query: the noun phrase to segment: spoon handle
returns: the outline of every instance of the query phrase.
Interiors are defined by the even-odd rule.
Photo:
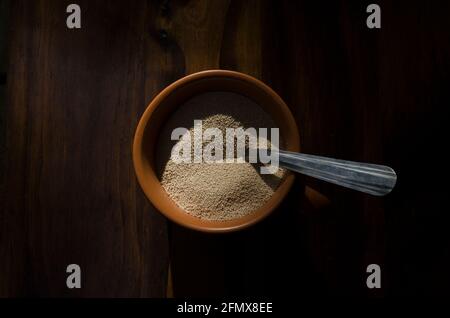
[[[395,187],[397,177],[395,171],[391,168],[387,166],[372,164],[348,161],[318,156],[279,150],[279,163],[280,167],[332,183],[366,193],[378,196],[382,196],[388,194]]]

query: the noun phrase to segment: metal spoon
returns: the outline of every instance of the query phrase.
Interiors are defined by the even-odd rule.
[[[318,156],[279,150],[279,166],[293,171],[358,191],[378,196],[383,196],[389,193],[395,186],[397,178],[395,171],[391,168],[386,166],[366,163],[348,161]]]

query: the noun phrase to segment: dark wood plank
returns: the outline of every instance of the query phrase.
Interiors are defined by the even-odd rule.
[[[131,160],[131,143],[138,119],[149,101],[166,83],[159,73],[145,70],[156,70],[161,64],[152,48],[160,46],[149,34],[148,23],[152,11],[160,10],[156,4],[83,1],[76,2],[82,7],[82,29],[69,31],[66,26],[65,3],[58,1],[13,1],[12,5],[7,118],[6,202],[2,215],[0,270],[0,294],[11,296],[164,296],[167,280],[168,255],[165,219],[151,207],[137,184]],[[79,264],[82,269],[82,289],[69,291],[66,286],[66,266],[71,263]]]
[[[310,273],[314,270],[308,254],[308,247],[305,241],[308,219],[318,212],[304,198],[304,186],[299,181],[292,191],[291,196],[273,215],[260,224],[244,232],[218,236],[196,233],[172,225],[172,269],[175,295],[182,296],[193,295],[197,296],[244,295],[276,295],[294,286],[301,286],[310,293],[319,293],[321,286]],[[266,1],[232,1],[229,5],[225,23],[228,27],[224,31],[220,55],[220,68],[236,70],[247,73],[263,80],[274,87],[278,92],[283,93],[282,88],[286,80],[283,76],[284,57],[281,45],[283,38],[283,22],[281,8],[278,3]]]

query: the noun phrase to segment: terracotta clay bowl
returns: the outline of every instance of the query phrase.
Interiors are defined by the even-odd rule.
[[[138,181],[144,193],[154,206],[164,215],[173,222],[191,229],[207,232],[229,232],[243,229],[258,222],[270,214],[280,203],[288,192],[294,181],[294,174],[288,172],[283,179],[272,197],[261,207],[247,216],[227,221],[215,221],[203,220],[188,214],[170,198],[160,183],[156,170],[157,140],[160,130],[165,122],[176,108],[195,95],[210,91],[227,91],[237,93],[248,97],[256,102],[269,114],[280,129],[280,135],[284,142],[284,150],[299,152],[299,133],[294,119],[289,109],[282,99],[269,87],[260,81],[250,76],[237,72],[222,70],[208,70],[186,76],[169,85],[152,100],[142,116],[136,130],[133,146],[133,162]]]

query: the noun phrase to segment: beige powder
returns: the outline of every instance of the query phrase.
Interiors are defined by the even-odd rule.
[[[194,97],[178,108],[165,124],[159,137],[157,160],[160,180],[168,195],[182,208],[188,213],[199,218],[211,220],[228,220],[238,218],[251,213],[268,201],[278,186],[284,173],[280,168],[276,174],[260,174],[260,168],[259,164],[241,163],[187,163],[177,164],[170,159],[171,150],[177,141],[171,141],[171,132],[178,127],[184,127],[191,130],[192,137],[194,120],[203,120],[203,129],[215,127],[220,129],[225,137],[225,129],[242,127],[267,128],[275,127],[274,123],[269,116],[253,101],[241,95],[229,92],[209,92]]]

